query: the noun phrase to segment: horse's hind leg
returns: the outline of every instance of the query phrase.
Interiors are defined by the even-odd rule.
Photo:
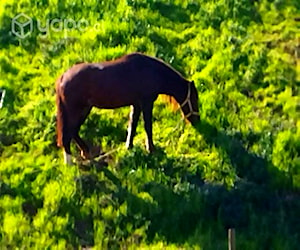
[[[71,164],[71,154],[70,145],[72,137],[72,132],[69,128],[69,114],[68,110],[67,105],[62,99],[60,92],[59,94],[59,89],[57,89],[57,96],[56,94],[57,102],[57,144],[59,147],[63,147],[64,151],[64,162],[67,164]]]
[[[73,139],[79,144],[81,148],[88,151],[88,147],[87,146],[79,136],[78,133],[80,126],[83,122],[90,111],[90,107],[89,109],[80,109],[76,108],[73,106],[67,105],[65,108],[65,115],[66,119],[64,120],[62,142],[64,150],[64,157],[65,163],[70,165],[71,163],[71,152],[70,148],[71,140]]]
[[[90,112],[91,108],[92,107],[85,107],[87,108],[83,108],[79,111],[77,111],[78,117],[75,123],[76,123],[74,134],[74,137],[73,137],[77,145],[80,149],[81,151],[88,152],[89,150],[89,148],[87,144],[83,141],[79,135],[80,126],[82,125]]]
[[[71,160],[71,154],[70,145],[72,137],[71,132],[73,132],[66,128],[66,124],[65,124],[63,129],[62,142],[64,150],[64,162],[69,165],[72,163]]]
[[[74,137],[73,137],[77,145],[81,151],[81,155],[83,158],[87,158],[89,159],[94,157],[100,154],[100,147],[95,147],[89,148],[89,147],[82,139],[79,135],[80,126],[82,125],[87,117],[91,110],[91,107],[87,107],[82,110],[79,120],[78,118],[78,120],[77,125],[75,131]]]
[[[98,146],[90,147],[83,141],[79,135],[79,133],[76,133],[74,137],[74,139],[77,145],[81,151],[81,154],[82,158],[87,159],[91,159],[100,155],[101,151],[101,148]]]
[[[149,152],[153,152],[154,151],[154,147],[152,135],[152,117],[153,101],[143,102],[142,109],[144,122],[144,126],[146,131],[147,136],[146,147]]]
[[[133,139],[135,135],[137,126],[141,111],[141,108],[139,104],[133,104],[135,105],[131,105],[131,109],[129,121],[128,127],[128,131],[126,142],[126,148],[131,148],[133,145]]]
[[[87,155],[90,150],[87,144],[83,141],[79,135],[79,131],[74,135],[74,139],[77,145],[81,151],[81,155],[83,156]]]

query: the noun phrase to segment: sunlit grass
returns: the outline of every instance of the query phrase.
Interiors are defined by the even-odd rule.
[[[0,116],[0,249],[7,249],[67,249],[85,247],[100,249],[224,249],[227,245],[227,227],[235,227],[237,234],[237,249],[297,249],[300,236],[299,219],[300,153],[299,53],[297,13],[299,5],[294,1],[212,1],[158,1],[154,0],[126,1],[21,1],[10,0],[0,2],[0,88],[7,90]],[[81,160],[76,146],[72,145],[75,165],[67,166],[63,163],[62,150],[56,147],[55,116],[56,111],[54,83],[61,74],[76,62],[99,62],[112,59],[134,51],[143,52],[160,58],[170,64],[190,80],[194,80],[199,94],[200,125],[195,129],[183,119],[179,110],[175,112],[161,97],[155,102],[153,112],[153,138],[158,150],[150,156],[145,149],[146,136],[142,119],[139,123],[133,149],[125,150],[125,144],[129,107],[113,110],[93,109],[80,132],[83,138],[95,145],[101,145],[106,156],[90,162]],[[53,26],[46,35],[35,28],[32,34],[24,39],[17,39],[11,32],[11,19],[21,12],[42,23],[56,19],[86,20],[89,24],[86,30],[73,29],[54,32]]]

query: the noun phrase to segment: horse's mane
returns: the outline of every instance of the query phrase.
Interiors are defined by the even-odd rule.
[[[172,111],[174,111],[178,110],[180,106],[177,102],[174,97],[168,95],[162,94],[161,93],[160,97],[162,101],[166,103],[171,107]]]
[[[180,107],[180,105],[173,96],[166,95],[162,94],[164,95],[159,95],[161,96],[163,101],[169,104],[172,110],[175,111],[179,109]],[[150,58],[159,62],[160,62],[163,67],[169,70],[171,71],[169,72],[175,73],[176,77],[180,78],[181,79],[185,80],[180,72],[175,69],[168,64],[162,60],[158,58],[150,57]]]

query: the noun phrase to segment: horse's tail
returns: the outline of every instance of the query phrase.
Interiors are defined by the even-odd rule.
[[[63,77],[60,77],[56,82],[56,96],[57,114],[56,122],[57,124],[57,145],[58,147],[62,147],[63,145],[63,139],[64,128],[66,121],[66,113],[64,104],[62,99],[62,95],[60,87],[61,82]]]

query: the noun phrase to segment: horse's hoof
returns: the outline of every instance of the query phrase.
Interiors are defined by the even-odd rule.
[[[66,153],[65,151],[64,153],[64,163],[67,165],[72,165],[72,159],[71,155]]]
[[[82,150],[81,150],[80,154],[81,156],[84,160],[89,159],[89,153]]]
[[[97,157],[101,155],[101,151],[102,151],[100,146],[93,146],[90,151],[90,154],[92,158],[93,158]]]
[[[147,149],[148,153],[150,153],[150,154],[155,152],[155,147],[153,146],[149,146],[145,149]]]
[[[101,153],[101,147],[99,146],[92,146],[89,151],[90,152],[81,151],[81,156],[83,159],[90,160],[94,158],[99,156]]]

